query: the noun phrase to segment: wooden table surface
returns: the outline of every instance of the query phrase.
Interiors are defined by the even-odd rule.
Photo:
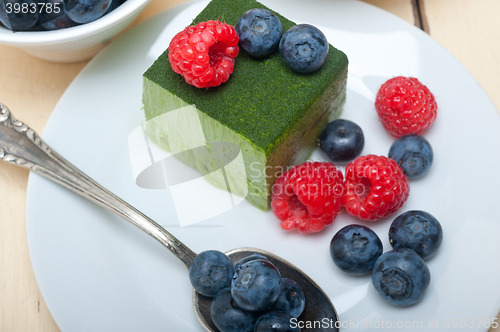
[[[367,2],[384,9],[425,30],[464,64],[486,91],[498,109],[500,109],[500,23],[497,16],[500,11],[500,1],[496,0],[364,0]],[[28,172],[20,168],[0,162],[0,332],[55,332],[59,331],[46,306],[38,289],[30,262],[25,231],[25,200]],[[13,48],[0,45],[0,100],[15,112],[16,116],[30,124],[32,128],[41,133],[55,105],[69,84],[87,63],[59,64],[41,61]],[[185,0],[153,0],[134,22],[136,24],[165,9],[180,3]],[[500,331],[500,327],[489,331]]]

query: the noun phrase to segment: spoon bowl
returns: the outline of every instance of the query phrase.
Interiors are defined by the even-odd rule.
[[[242,259],[252,254],[258,253],[267,256],[268,260],[276,266],[280,272],[282,277],[294,280],[301,288],[304,294],[306,303],[303,313],[299,316],[298,321],[307,322],[318,322],[321,327],[311,328],[305,327],[301,329],[302,332],[313,331],[340,331],[337,327],[338,316],[335,308],[328,297],[324,292],[316,283],[297,267],[282,258],[264,250],[253,248],[238,248],[226,252],[233,265]],[[193,304],[196,315],[199,321],[206,330],[213,332],[219,332],[219,330],[214,324],[212,320],[210,310],[213,298],[201,295],[193,290]],[[323,322],[327,322],[327,324],[320,324]],[[323,327],[328,324],[328,327]]]

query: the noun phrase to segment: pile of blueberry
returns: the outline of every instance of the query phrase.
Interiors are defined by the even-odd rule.
[[[122,4],[126,0],[0,0],[0,22],[7,28],[13,31],[39,31],[64,29],[94,21],[112,11]]]
[[[291,28],[282,35],[282,25],[279,19],[275,14],[268,10],[262,9],[251,9],[242,15],[238,21],[235,27],[240,39],[239,46],[252,56],[257,57],[263,57],[269,55],[279,48],[279,51],[284,61],[292,70],[302,74],[311,73],[319,69],[324,63],[328,53],[329,45],[325,36],[319,29],[311,25],[305,24],[297,25]]]
[[[293,280],[281,277],[279,270],[264,255],[254,254],[244,258],[233,266],[230,260],[224,253],[217,251],[205,251],[196,256],[189,270],[191,284],[199,294],[210,297],[214,297],[211,307],[211,316],[214,323],[221,332],[263,332],[267,331],[286,332],[300,332],[300,327],[291,327],[291,320],[300,316],[305,306],[305,297],[299,285]]]
[[[393,250],[383,253],[383,247],[380,239],[370,228],[360,225],[349,225],[341,229],[333,238],[330,244],[330,254],[335,264],[344,272],[354,275],[360,275],[372,273],[372,283],[381,297],[391,304],[402,307],[414,304],[421,300],[430,282],[430,272],[424,260],[434,256],[441,244],[443,236],[442,228],[439,222],[429,213],[422,211],[408,211],[397,217],[390,226],[389,239]]]
[[[343,271],[349,274],[356,275],[372,274],[372,283],[381,297],[391,304],[402,307],[414,304],[421,300],[430,282],[430,273],[429,269],[424,261],[434,256],[441,244],[443,236],[442,227],[435,217],[425,211],[408,211],[397,217],[390,226],[389,235],[389,240],[393,250],[383,253],[382,242],[375,232],[366,226],[353,224],[342,228],[333,238],[330,244],[330,254],[335,264]],[[347,163],[360,155],[364,146],[364,137],[361,128],[356,124],[348,120],[338,119],[326,125],[319,137],[319,144],[321,149],[330,160],[339,163]],[[430,169],[433,159],[433,151],[431,145],[424,137],[414,134],[399,137],[390,147],[388,157],[395,160],[409,180],[423,177]]]

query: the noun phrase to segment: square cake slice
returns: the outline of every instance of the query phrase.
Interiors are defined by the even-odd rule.
[[[168,61],[168,50],[164,52],[144,74],[143,101],[147,121],[182,107],[191,106],[197,114],[208,146],[213,142],[228,142],[237,144],[242,152],[246,172],[233,172],[227,174],[233,194],[245,194],[248,190],[247,200],[261,209],[268,209],[271,190],[277,176],[281,175],[287,167],[301,163],[308,158],[317,144],[317,138],[324,125],[340,115],[345,100],[348,60],[343,52],[329,45],[329,52],[325,63],[318,71],[307,75],[295,73],[285,65],[278,51],[264,58],[253,58],[241,49],[236,59],[234,71],[228,81],[218,87],[199,89],[184,82],[181,76],[173,72]],[[208,20],[222,20],[234,26],[242,14],[253,8],[263,8],[271,10],[255,0],[212,0],[208,5],[194,20],[194,24]],[[194,147],[204,142],[187,142],[200,136],[194,132],[191,136],[188,128],[198,128],[199,124],[190,125],[188,115],[185,120],[182,138],[174,135],[162,121],[153,121],[146,129],[149,138],[161,147],[169,151],[182,151],[181,145]],[[215,153],[196,155],[184,158],[184,162],[206,174],[211,173],[216,165],[225,165],[227,156],[220,149]],[[296,24],[273,11],[282,23],[283,33]],[[213,178],[212,183],[225,189],[227,185]]]

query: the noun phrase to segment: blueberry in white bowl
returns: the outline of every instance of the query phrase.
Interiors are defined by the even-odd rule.
[[[115,9],[126,0],[48,0],[41,2],[34,0],[0,0],[0,20],[6,28],[16,32],[21,31],[32,31],[59,30],[73,27],[82,24],[89,23],[98,19]]]
[[[282,26],[278,17],[270,11],[265,9],[256,8],[248,11],[243,14],[238,21],[235,28],[240,40],[238,45],[253,57],[263,57],[269,55],[277,49],[282,35]]]
[[[401,167],[408,178],[409,179],[415,179],[424,176],[429,170],[433,161],[433,150],[429,142],[423,136],[411,134],[412,135],[406,135],[399,138],[391,145],[388,156],[396,161]]]
[[[283,34],[279,44],[279,51],[286,65],[294,71],[300,73],[305,74],[314,72],[321,68],[325,61],[328,54],[329,46],[328,42],[324,34],[317,28],[308,24],[299,24],[291,28]]]
[[[381,255],[383,251],[383,245],[376,233],[366,226],[353,224],[345,227],[338,231],[331,240],[330,247],[330,253],[334,263],[344,272],[353,275],[363,275],[371,272],[377,260]]]
[[[363,131],[357,124],[351,121],[342,119],[338,119],[327,124],[322,131],[319,137],[319,145],[321,149],[331,161],[339,163],[346,163],[352,161],[361,154],[365,143]]]
[[[78,23],[88,23],[96,20],[104,15],[110,6],[113,0],[64,0],[64,10],[68,17],[74,21]]]
[[[62,3],[66,1],[54,0],[35,1],[31,0],[0,0],[0,18],[5,11],[4,5],[7,1],[13,2],[38,4],[37,13],[38,20],[32,25],[15,26],[13,32],[9,23],[0,24],[0,43],[21,49],[31,55],[47,61],[66,63],[83,61],[91,58],[106,46],[110,40],[129,25],[151,0],[113,0],[106,2],[107,12],[94,21],[85,24],[81,24],[74,21],[65,13]],[[23,18],[27,17],[23,12]],[[107,5],[111,1],[111,5]]]
[[[372,274],[372,282],[379,295],[387,302],[395,306],[404,307],[412,305],[420,301],[423,297],[430,283],[430,272],[428,267],[421,257],[411,249],[395,249],[381,255],[376,262]]]
[[[0,21],[4,26],[13,31],[26,31],[34,27],[37,23],[39,16],[39,14],[36,0],[0,0]],[[36,11],[31,9],[36,8]]]
[[[58,30],[73,27],[79,25],[75,21],[71,20],[66,13],[64,13],[62,0],[47,0],[45,7],[40,13],[38,23],[43,28],[46,30]]]
[[[443,237],[443,232],[442,227],[438,220],[433,215],[424,211],[415,210],[408,211],[398,216],[392,223],[389,230],[389,239],[391,244],[394,249],[407,248],[413,250],[425,260],[434,256],[441,245]]]

